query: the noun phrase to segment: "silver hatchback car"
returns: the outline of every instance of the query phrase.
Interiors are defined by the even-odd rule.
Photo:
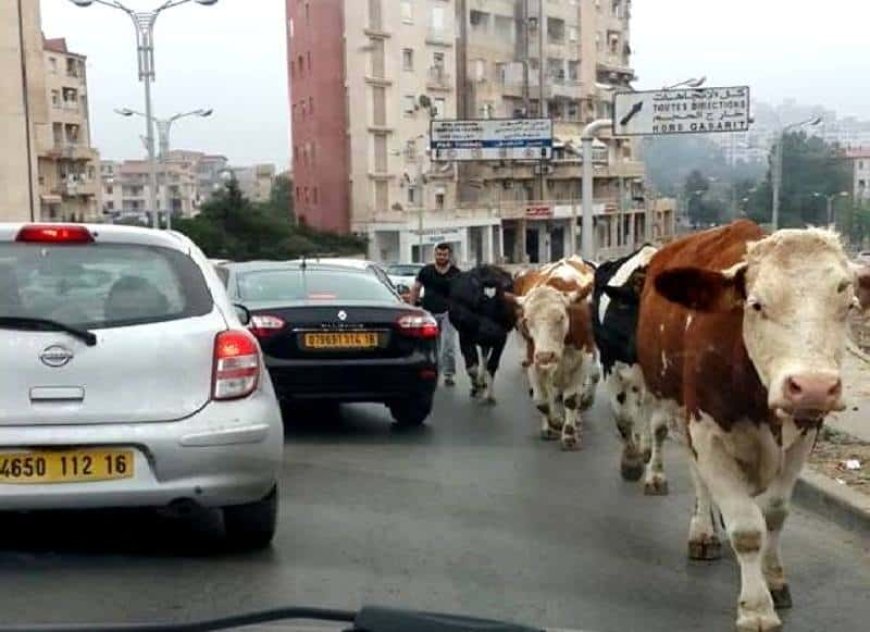
[[[223,286],[202,252],[182,234],[123,226],[38,224],[0,224],[0,510],[20,510],[137,507],[221,508],[228,541],[244,549],[269,545],[277,523],[277,484],[282,457],[283,431],[279,407],[256,339],[247,331],[245,317],[230,303]]]

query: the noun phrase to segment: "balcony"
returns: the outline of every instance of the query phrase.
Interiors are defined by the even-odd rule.
[[[429,68],[427,78],[427,87],[432,90],[437,90],[448,91],[453,89],[452,76],[442,67],[437,66]]]
[[[453,47],[454,37],[451,31],[443,28],[438,28],[430,27],[427,33],[426,42],[428,45],[444,47]]]
[[[575,78],[566,79],[563,75],[548,76],[548,84],[545,91],[550,98],[559,97],[571,99],[577,99],[582,98],[582,87],[580,82]]]

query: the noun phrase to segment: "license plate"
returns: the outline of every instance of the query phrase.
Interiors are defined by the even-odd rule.
[[[333,333],[308,333],[304,334],[303,341],[305,347],[311,349],[366,349],[378,347],[378,338],[377,333],[371,332],[335,332]]]
[[[134,474],[134,454],[133,450],[109,449],[77,449],[75,450],[44,450],[0,453],[0,484],[45,484],[102,481],[131,478]]]

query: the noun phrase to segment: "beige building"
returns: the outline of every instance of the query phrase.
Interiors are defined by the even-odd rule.
[[[576,240],[580,244],[579,214],[581,179],[580,139],[584,126],[596,119],[611,117],[613,91],[628,88],[635,78],[630,63],[630,0],[325,0],[317,3],[288,0],[288,64],[293,120],[293,163],[296,206],[301,218],[314,225],[365,233],[370,237],[372,259],[427,260],[435,242],[453,242],[458,261],[546,261],[571,253],[572,222],[577,221]],[[644,167],[636,155],[635,142],[603,132],[596,142],[594,165],[595,241],[601,251],[625,252],[653,236],[653,225],[667,226],[644,193]],[[431,118],[467,119],[544,117],[553,119],[555,144],[552,160],[430,163],[426,149]]]
[[[100,169],[102,188],[103,213],[116,218],[133,216],[148,221],[149,195],[149,166],[147,160],[126,160],[121,162],[111,161],[102,161]],[[177,151],[169,151],[165,161],[160,163],[157,176],[158,187],[156,196],[158,209],[163,213],[170,208],[174,217],[191,217],[197,214],[202,198],[199,185],[198,158],[204,155],[200,152]]]
[[[90,145],[85,57],[68,51],[64,39],[43,39],[38,2],[1,2],[0,7],[0,74],[4,79],[0,97],[0,136],[3,148],[0,164],[0,220],[48,220],[93,221],[99,219],[99,185],[97,177],[98,154]]]
[[[270,199],[272,188],[276,175],[276,169],[274,165],[265,163],[244,167],[229,167],[228,170],[235,177],[244,196],[255,202],[265,202]]]
[[[0,2],[0,75],[2,82],[0,93],[0,189],[0,221],[22,221],[38,219],[40,209],[37,164],[37,122],[47,120],[47,104],[42,70],[43,52],[38,2],[7,2]]]
[[[51,135],[39,134],[38,164],[41,217],[45,220],[97,221],[101,220],[99,168],[99,154],[91,145],[85,56],[68,51],[65,39],[45,39],[44,48],[45,91],[48,104],[48,118],[46,126]]]

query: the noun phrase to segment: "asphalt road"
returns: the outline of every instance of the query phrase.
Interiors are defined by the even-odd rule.
[[[434,415],[423,430],[396,431],[383,407],[348,406],[337,419],[311,415],[289,428],[281,493],[281,529],[271,550],[254,554],[205,554],[219,532],[219,522],[188,524],[142,513],[56,514],[3,518],[0,524],[0,624],[72,621],[77,622],[181,620],[291,604],[355,609],[364,603],[424,609],[506,619],[529,624],[605,632],[733,629],[739,573],[730,553],[716,564],[688,562],[685,549],[692,489],[679,446],[669,441],[667,456],[671,495],[665,498],[644,497],[640,484],[623,483],[618,476],[618,440],[602,396],[587,416],[584,449],[571,454],[538,439],[536,422],[513,348],[506,354],[496,388],[497,405],[489,408],[470,401],[464,376],[455,389],[439,391]],[[787,632],[865,630],[870,612],[870,543],[798,508],[787,521],[783,548],[796,608],[783,614]]]

